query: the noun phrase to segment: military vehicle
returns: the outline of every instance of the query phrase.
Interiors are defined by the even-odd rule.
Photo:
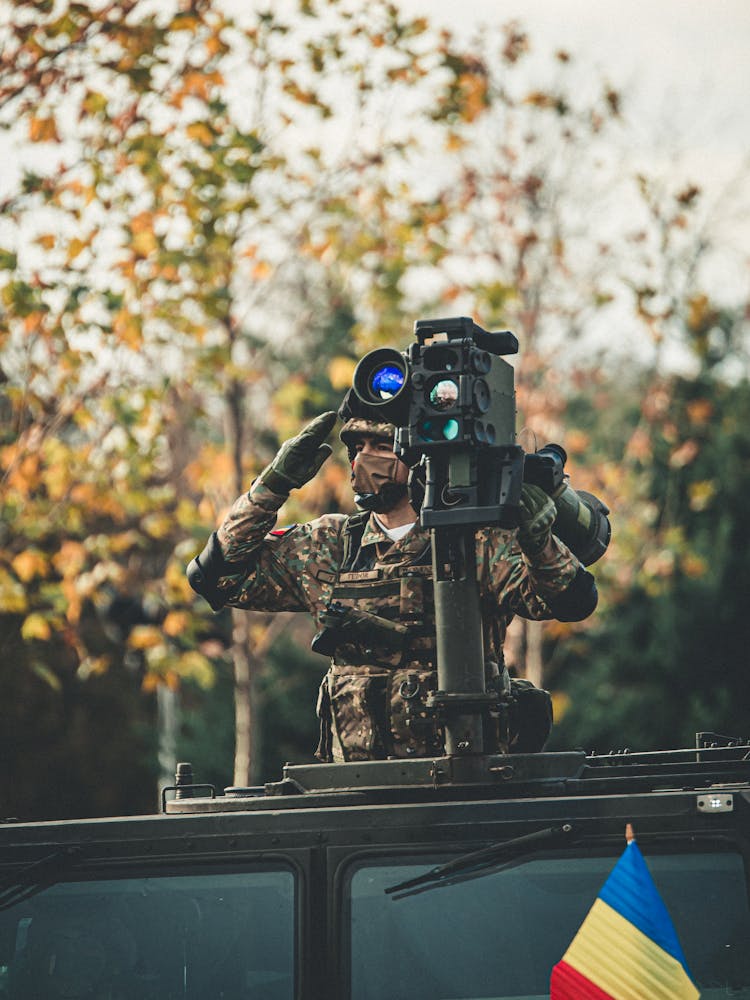
[[[414,391],[397,418],[402,451],[422,448],[420,434],[428,435],[421,522],[433,530],[433,575],[436,618],[438,687],[429,706],[444,727],[444,753],[433,757],[285,766],[281,779],[256,788],[215,789],[196,782],[188,764],[179,766],[174,786],[163,790],[161,816],[0,825],[0,999],[15,1000],[523,1000],[548,998],[551,970],[564,954],[625,844],[625,824],[632,824],[703,998],[750,998],[750,743],[701,733],[694,749],[647,753],[513,753],[509,738],[514,694],[501,670],[495,690],[486,690],[473,547],[475,526],[513,518],[524,460],[513,442],[512,379],[505,366],[494,383],[485,379],[492,367],[474,348],[505,354],[513,345],[505,335],[476,336],[470,320],[431,322],[447,335],[434,343],[425,327],[411,356],[380,355],[364,365],[362,391],[386,402],[410,385]],[[553,482],[563,528],[594,557],[607,546],[608,524],[598,503]],[[554,472],[563,456],[553,452],[541,458]]]
[[[541,1000],[549,995],[550,972],[574,936],[624,845],[625,823],[630,822],[677,930],[691,971],[703,998],[750,998],[750,746],[702,734],[695,750],[587,756],[582,752],[287,766],[280,781],[257,788],[227,788],[222,795],[194,781],[184,765],[173,789],[165,789],[163,815],[0,826],[0,996],[9,1000],[101,998],[108,1000],[250,1000],[510,1000]]]

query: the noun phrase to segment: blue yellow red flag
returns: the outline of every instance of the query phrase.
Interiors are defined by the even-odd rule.
[[[552,970],[550,1000],[698,1000],[700,994],[692,980],[674,927],[629,826],[627,845],[562,959]]]

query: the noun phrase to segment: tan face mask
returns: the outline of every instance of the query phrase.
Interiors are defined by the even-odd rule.
[[[407,473],[405,468],[396,456],[373,454],[360,452],[356,456],[352,465],[352,484],[355,494],[355,503],[367,510],[386,511],[392,508],[406,495],[407,489],[406,485]]]

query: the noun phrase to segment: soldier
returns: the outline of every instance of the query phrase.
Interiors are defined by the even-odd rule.
[[[333,657],[321,687],[318,706],[322,734],[317,754],[324,761],[360,760],[431,755],[442,752],[442,735],[433,716],[423,708],[427,693],[437,687],[430,534],[419,527],[407,484],[410,471],[393,452],[395,426],[383,422],[350,392],[338,412],[344,422],[340,435],[349,452],[357,514],[326,514],[312,522],[274,531],[277,512],[290,492],[314,477],[333,450],[325,441],[336,423],[336,412],[323,413],[285,444],[245,495],[238,498],[219,528],[187,570],[190,583],[216,611],[226,606],[266,611],[309,611],[321,629],[312,647]],[[598,598],[593,577],[552,531],[557,508],[540,487],[523,484],[519,529],[511,531],[484,527],[478,531],[476,545],[487,679],[491,685],[498,676],[506,627],[515,614],[530,619],[581,620],[593,612]],[[552,726],[549,695],[522,681],[514,683],[518,712],[511,720],[512,751],[541,751]]]

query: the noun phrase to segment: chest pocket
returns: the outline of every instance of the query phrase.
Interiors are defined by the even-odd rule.
[[[404,566],[387,576],[383,569],[341,573],[333,589],[329,611],[335,609],[337,621],[330,633],[330,649],[325,650],[333,655],[335,664],[350,665],[377,664],[392,669],[414,660],[434,660],[434,610],[430,567]],[[331,617],[327,613],[323,618],[327,623]]]

